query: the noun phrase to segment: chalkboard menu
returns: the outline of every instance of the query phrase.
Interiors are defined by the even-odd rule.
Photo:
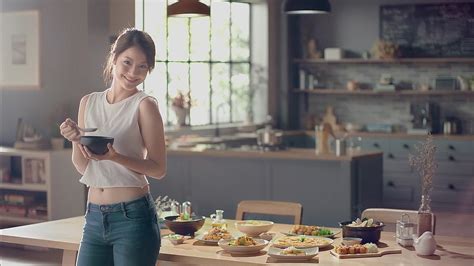
[[[384,5],[380,7],[380,39],[393,42],[399,45],[402,57],[474,57],[474,3],[444,3],[446,4]]]

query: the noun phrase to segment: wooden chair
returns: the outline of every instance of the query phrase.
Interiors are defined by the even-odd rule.
[[[289,216],[294,217],[294,224],[301,224],[302,218],[302,206],[300,203],[290,202],[275,201],[257,200],[244,200],[238,203],[236,214],[236,220],[242,220],[245,213],[264,214],[274,215]]]
[[[377,221],[383,221],[387,226],[383,230],[390,231],[395,231],[396,225],[397,220],[400,220],[403,213],[408,214],[410,218],[410,222],[417,224],[418,218],[418,211],[414,210],[395,209],[381,208],[367,208],[362,213],[361,218],[372,218]],[[435,234],[436,222],[436,218],[435,214],[432,214],[432,222],[433,234]]]

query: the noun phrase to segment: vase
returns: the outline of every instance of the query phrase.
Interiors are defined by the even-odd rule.
[[[186,120],[188,113],[188,108],[174,107],[173,108],[173,109],[176,115],[177,123],[178,126],[185,126],[186,124]]]
[[[418,211],[418,236],[421,236],[424,232],[428,231],[433,232],[432,224],[433,214],[431,210],[431,206],[430,205],[431,199],[429,195],[422,195],[421,199],[421,203],[420,207]]]

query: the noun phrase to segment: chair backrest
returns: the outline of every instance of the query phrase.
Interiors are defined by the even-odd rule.
[[[387,226],[383,230],[390,231],[395,231],[396,225],[397,220],[400,220],[403,213],[408,214],[410,218],[410,222],[417,224],[418,218],[418,211],[414,210],[395,209],[381,208],[367,208],[362,213],[361,218],[372,218],[377,221],[383,221]],[[432,213],[432,222],[433,234],[435,234],[436,220],[436,216]]]
[[[275,201],[257,200],[244,200],[238,203],[236,214],[236,220],[242,220],[245,213],[266,214],[274,215],[289,216],[294,217],[294,224],[301,224],[302,218],[302,206],[300,203],[290,202]]]

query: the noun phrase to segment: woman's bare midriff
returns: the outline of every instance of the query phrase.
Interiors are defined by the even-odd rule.
[[[88,202],[96,204],[111,204],[130,201],[137,199],[145,195],[149,192],[149,186],[141,187],[126,187],[104,188],[98,188],[90,187],[88,194]]]

